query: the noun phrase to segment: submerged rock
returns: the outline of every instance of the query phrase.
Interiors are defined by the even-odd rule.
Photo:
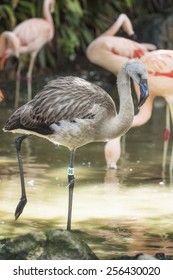
[[[3,260],[64,260],[85,260],[98,259],[93,252],[85,242],[77,238],[74,233],[67,231],[53,230],[39,233],[31,233],[21,236],[14,238],[4,239],[0,241],[0,259]]]

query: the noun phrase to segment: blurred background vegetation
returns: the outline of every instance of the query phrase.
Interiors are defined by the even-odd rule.
[[[54,38],[52,42],[44,47],[40,52],[37,60],[37,64],[42,67],[48,66],[55,70],[58,63],[58,58],[61,56],[71,60],[75,59],[76,55],[80,53],[85,53],[86,48],[91,41],[109,27],[115,20],[120,13],[127,13],[131,19],[140,18],[150,14],[161,13],[170,13],[173,9],[172,0],[93,0],[56,0],[56,4],[54,16],[54,19],[56,30]],[[0,0],[0,33],[6,30],[12,30],[20,22],[33,17],[42,17],[43,0]]]

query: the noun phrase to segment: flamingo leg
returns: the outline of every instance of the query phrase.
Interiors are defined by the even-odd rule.
[[[31,55],[30,60],[29,66],[27,74],[27,84],[28,96],[28,100],[29,102],[32,98],[32,73],[35,60],[36,56],[35,54],[33,55]]]
[[[126,162],[126,135],[125,133],[122,137],[121,146],[121,153],[122,157],[121,158],[122,166],[125,166]]]
[[[19,106],[20,89],[20,87],[21,73],[22,65],[22,61],[19,57],[19,61],[16,73],[16,85],[15,100],[15,104],[14,106],[16,110]]]
[[[21,197],[19,202],[16,208],[15,213],[15,219],[17,220],[18,218],[21,214],[22,213],[25,206],[27,202],[27,200],[25,186],[24,176],[23,167],[21,153],[21,145],[23,140],[29,136],[30,135],[25,135],[18,137],[15,142],[16,146],[17,155],[19,168],[20,173],[21,185]]]
[[[171,152],[171,157],[169,170],[170,174],[171,179],[172,178],[173,166],[173,145],[172,143]],[[171,118],[171,126],[173,126],[173,104],[171,103],[169,103],[170,114]]]
[[[170,135],[170,117],[169,106],[167,103],[166,108],[166,126],[164,134],[164,142],[163,153],[162,166],[163,174],[165,174],[166,164],[166,160],[167,156],[168,146]]]
[[[73,149],[71,150],[70,159],[70,165],[68,169],[68,182],[69,192],[68,209],[68,213],[67,226],[67,230],[70,231],[71,229],[71,224],[72,210],[73,194],[74,184],[75,180],[74,173],[74,161],[75,153],[75,149]]]

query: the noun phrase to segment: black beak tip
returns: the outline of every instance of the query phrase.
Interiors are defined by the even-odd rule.
[[[139,107],[141,107],[145,102],[149,95],[149,93],[148,84],[146,80],[141,80],[139,85],[140,89],[140,94],[141,92],[140,96],[140,100],[138,106]]]

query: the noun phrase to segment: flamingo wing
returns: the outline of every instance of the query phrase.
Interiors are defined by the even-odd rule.
[[[116,112],[114,103],[110,96],[102,89],[96,85],[89,83],[82,79],[75,77],[68,76],[70,77],[59,78],[48,83],[41,92],[36,95],[33,100],[32,100],[21,107],[15,112],[7,122],[4,128],[8,130],[21,129],[25,129],[34,131],[38,131],[42,130],[42,134],[51,134],[50,125],[54,123],[59,125],[61,121],[77,122],[83,120],[89,120],[97,118],[102,119],[108,114],[108,117],[115,116]],[[109,109],[107,113],[107,108]]]
[[[120,37],[110,37],[110,39],[112,42],[112,53],[122,56],[132,59],[133,58],[139,58],[145,54],[149,51],[145,48],[145,46],[138,44],[138,43],[128,39]],[[109,44],[110,46],[110,42],[108,42]]]
[[[158,50],[147,54],[142,57],[141,60],[146,66],[149,74],[153,75],[154,76],[164,76],[173,78],[173,51],[171,50]]]

